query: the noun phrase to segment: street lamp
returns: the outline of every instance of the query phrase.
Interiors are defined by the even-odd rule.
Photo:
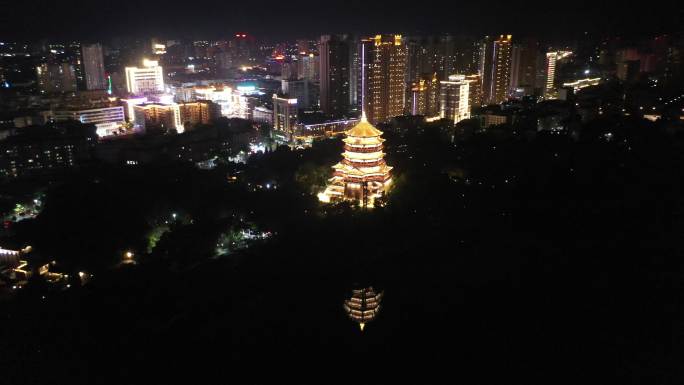
[[[126,251],[123,256],[123,263],[126,264],[133,264],[135,263],[134,256],[135,256],[133,252],[131,251]]]

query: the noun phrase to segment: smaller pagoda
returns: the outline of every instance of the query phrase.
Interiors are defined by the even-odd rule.
[[[383,296],[383,292],[376,293],[372,286],[364,289],[353,290],[352,298],[345,300],[344,308],[348,316],[354,321],[359,323],[361,331],[363,331],[367,323],[375,319],[381,308],[380,303]]]
[[[363,112],[360,122],[345,134],[343,158],[341,162],[333,166],[334,172],[325,191],[317,195],[322,202],[332,202],[346,200],[355,202],[364,207],[374,207],[377,199],[382,197],[387,191],[391,183],[391,167],[387,165],[384,159],[382,132],[369,123]]]

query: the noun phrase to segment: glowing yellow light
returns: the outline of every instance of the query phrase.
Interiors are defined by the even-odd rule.
[[[317,196],[320,202],[326,203],[330,203],[330,196],[326,194],[323,192],[322,192],[317,195]]]
[[[145,59],[143,61],[143,66],[146,67],[157,67],[158,65],[158,61]]]

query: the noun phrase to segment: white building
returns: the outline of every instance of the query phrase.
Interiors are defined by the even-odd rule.
[[[85,74],[86,86],[88,90],[98,90],[107,89],[108,84],[105,75],[103,52],[102,46],[99,44],[94,44],[90,45],[83,45],[82,49],[83,65]]]
[[[164,92],[164,81],[163,68],[159,66],[157,61],[153,61],[145,59],[143,62],[143,68],[135,67],[125,67],[127,90],[130,94],[140,94]]]
[[[440,81],[440,118],[452,120],[455,124],[463,120],[471,118],[470,110],[469,95],[471,81],[467,80],[465,75],[450,75],[448,81]]]
[[[77,110],[62,110],[53,112],[52,117],[56,122],[74,120],[86,124],[94,124],[97,128],[97,136],[104,137],[114,135],[120,131],[125,120],[124,109],[122,106],[109,107]]]
[[[252,90],[239,87],[236,90],[226,86],[222,87],[209,86],[207,87],[195,87],[193,93],[193,100],[208,100],[220,105],[221,113],[222,117],[249,119],[251,115],[247,96]]]
[[[272,124],[273,122],[273,111],[268,109],[268,108],[260,106],[254,108],[253,113],[253,119],[255,122]]]
[[[291,140],[296,127],[298,110],[297,99],[279,96],[275,93],[273,96],[273,128],[275,133],[286,141]]]

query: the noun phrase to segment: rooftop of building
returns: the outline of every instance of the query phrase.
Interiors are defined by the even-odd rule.
[[[15,130],[15,135],[9,136],[1,142],[7,144],[36,143],[50,140],[73,139],[97,140],[96,126],[91,124],[85,124],[75,121],[67,121],[65,122],[55,123],[47,125],[37,125],[24,127],[20,129]]]

